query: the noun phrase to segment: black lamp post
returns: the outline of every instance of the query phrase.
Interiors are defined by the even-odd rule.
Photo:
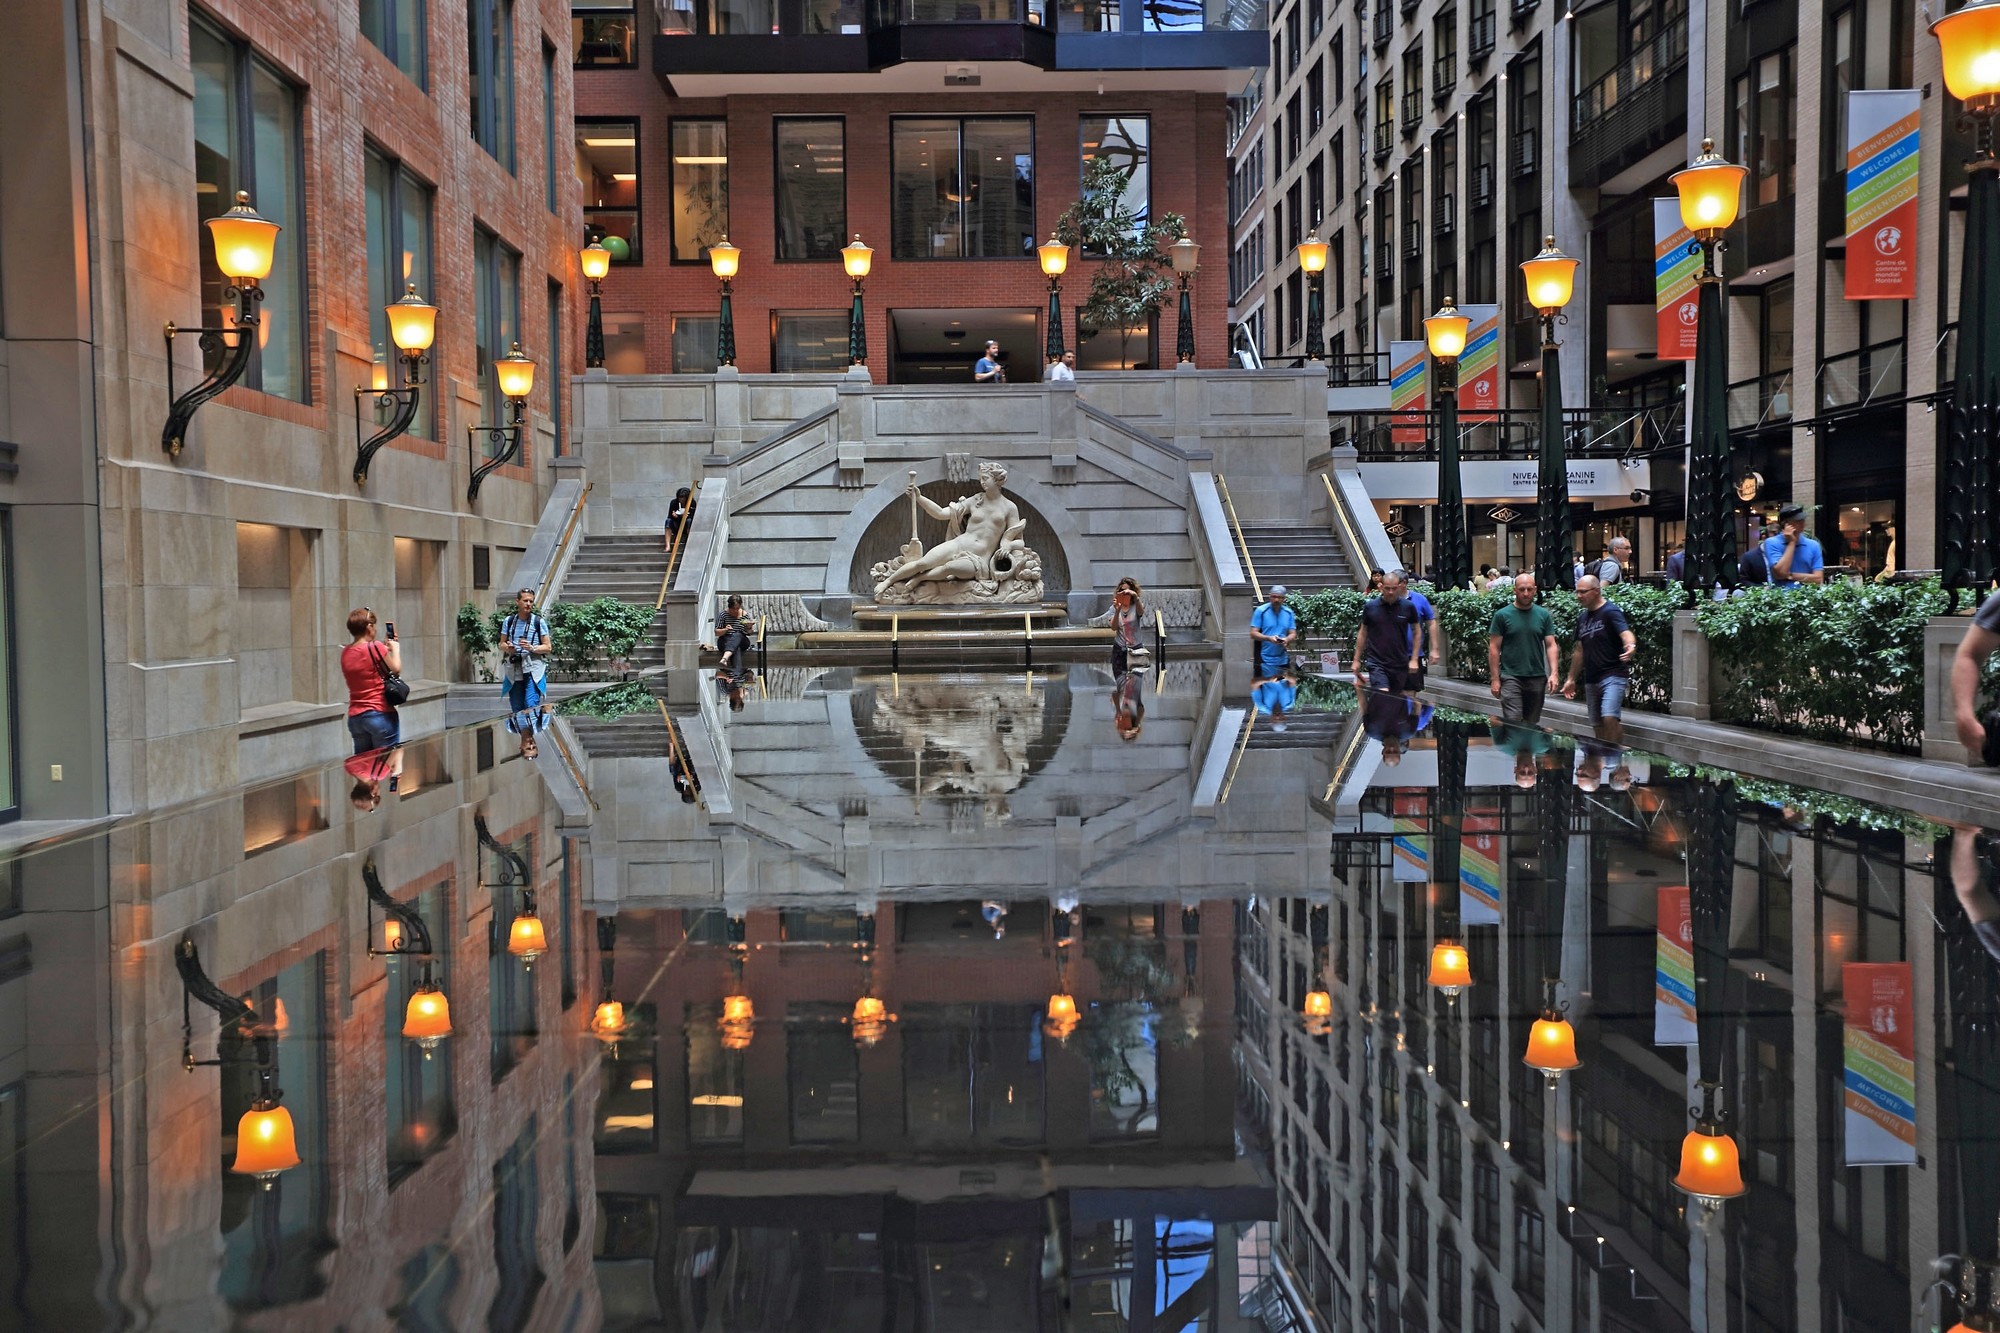
[[[1177,323],[1176,355],[1178,364],[1192,365],[1195,359],[1196,349],[1190,290],[1191,278],[1198,268],[1200,245],[1184,235],[1176,241],[1170,249],[1172,265],[1179,278],[1179,297]]]
[[[1690,467],[1687,482],[1687,532],[1683,585],[1692,597],[1707,596],[1714,587],[1735,585],[1734,480],[1731,474],[1727,416],[1727,358],[1722,277],[1716,262],[1726,231],[1738,214],[1746,168],[1728,162],[1714,151],[1712,140],[1704,139],[1702,151],[1688,167],[1670,177],[1678,193],[1683,223],[1694,236],[1704,262],[1698,275],[1697,336],[1691,421]]]
[[[403,366],[403,384],[399,387],[389,385],[387,364],[377,364],[377,383],[355,389],[357,454],[353,475],[356,485],[365,484],[370,461],[379,449],[408,430],[418,410],[423,368],[435,335],[437,308],[421,300],[412,282],[401,299],[385,307],[390,333]],[[374,395],[378,409],[396,408],[394,414],[373,436],[361,441],[361,400]]]
[[[257,342],[258,304],[264,298],[260,282],[271,273],[279,225],[256,213],[246,192],[238,191],[234,207],[207,221],[218,267],[230,284],[223,293],[237,302],[233,324],[182,330],[169,320],[163,331],[167,345],[167,392],[172,402],[162,434],[162,448],[172,457],[179,458],[188,425],[197,410],[242,378]],[[183,395],[174,396],[173,344],[179,332],[195,332],[204,355],[228,352],[217,367]]]
[[[872,262],[872,249],[864,244],[857,232],[850,244],[842,248],[841,253],[846,274],[852,281],[852,299],[849,334],[849,352],[850,366],[866,366],[867,353],[863,301],[863,281],[869,274]]]
[[[740,250],[729,243],[726,237],[709,247],[709,258],[712,272],[720,282],[720,298],[717,337],[717,367],[735,366],[736,350],[731,294],[732,280],[738,272]]]
[[[612,258],[610,251],[594,238],[579,251],[579,267],[589,286],[589,300],[585,350],[587,368],[602,368],[605,358],[601,303],[601,282],[607,274]]]
[[[1327,262],[1329,245],[1318,238],[1315,229],[1297,248],[1300,266],[1307,279],[1305,355],[1308,360],[1321,361],[1325,354],[1323,296],[1323,273]]]
[[[1045,362],[1052,365],[1061,360],[1065,352],[1060,310],[1060,278],[1066,270],[1070,247],[1052,235],[1049,241],[1037,247],[1041,270],[1049,281],[1049,305],[1045,343]]]
[[[1427,347],[1437,366],[1436,380],[1438,432],[1438,497],[1433,565],[1434,583],[1440,589],[1465,587],[1471,579],[1471,554],[1463,494],[1458,423],[1457,362],[1464,349],[1470,320],[1454,306],[1451,296],[1446,296],[1438,311],[1424,320]]]
[[[1530,301],[1540,315],[1542,328],[1542,392],[1537,511],[1536,572],[1538,587],[1543,591],[1572,585],[1570,504],[1562,416],[1559,346],[1555,336],[1556,326],[1567,321],[1560,309],[1571,299],[1578,261],[1563,254],[1549,235],[1541,253],[1521,264]]]

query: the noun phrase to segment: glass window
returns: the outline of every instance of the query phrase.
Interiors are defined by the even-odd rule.
[[[508,855],[499,855],[488,849],[480,853],[482,875],[491,895],[488,939],[489,949],[489,1074],[496,1085],[533,1049],[538,1037],[534,975],[506,947],[508,933],[524,888],[533,886],[528,882],[535,859],[532,838],[522,838],[506,846]]]
[[[694,1144],[739,1143],[743,1140],[744,1073],[742,1052],[723,1047],[718,1024],[723,1010],[720,1001],[687,1004],[685,1012],[684,1034],[687,1053],[688,1139]]]
[[[788,1017],[799,1021],[788,1024],[786,1038],[792,1144],[852,1143],[858,1141],[858,1091],[859,1065],[856,1044],[848,1029],[839,1022],[845,1006],[804,1003],[789,1006]]]
[[[845,371],[849,366],[847,351],[850,315],[847,311],[774,312],[773,321],[773,370],[779,373]],[[713,342],[711,338],[710,348],[712,360]]]
[[[300,165],[300,112],[298,91],[248,50],[197,18],[190,23],[191,64],[195,85],[196,223],[202,224],[233,206],[236,192],[247,191],[259,213],[281,225],[271,272],[264,281],[257,349],[241,382],[247,387],[302,402],[309,401],[304,278],[305,222]],[[204,325],[223,328],[235,319],[236,301],[226,294],[229,283],[216,264],[207,226],[197,225]],[[208,368],[224,355],[218,348]]]
[[[1149,119],[1144,116],[1086,116],[1081,119],[1081,169],[1085,174],[1099,158],[1109,158],[1125,175],[1125,183],[1120,201],[1134,216],[1134,237],[1144,228],[1150,216]]]
[[[587,230],[598,239],[617,238],[623,241],[625,253],[620,257],[618,246],[612,246],[613,263],[637,263],[641,261],[640,186],[638,167],[638,123],[630,120],[611,121],[579,120],[575,127],[576,174],[581,185]]]
[[[951,1005],[914,1003],[906,1007],[898,1026],[902,1045],[907,1139],[918,1148],[969,1144],[1036,1144],[1043,1141],[1044,1065],[1039,1005]]]
[[[629,1039],[622,1040],[603,1057],[600,1089],[593,1128],[593,1148],[600,1155],[652,1154],[658,1152],[656,1042],[649,1038]],[[641,1034],[653,1031],[653,1005],[640,1004],[633,1006],[628,1016]]]
[[[729,221],[727,126],[722,120],[672,120],[670,127],[671,167],[670,184],[673,206],[673,262],[706,263],[708,247],[727,236]]]
[[[388,1178],[392,1188],[410,1175],[445,1144],[456,1129],[451,1040],[442,1041],[434,1052],[427,1052],[401,1034],[407,1009],[429,963],[432,981],[450,997],[449,949],[444,947],[453,936],[447,913],[447,885],[439,884],[418,894],[410,904],[423,920],[437,952],[428,960],[396,956],[387,959],[387,986],[384,1015],[385,1067],[383,1097],[386,1108]]]
[[[605,342],[605,368],[608,374],[641,374],[647,371],[647,359],[644,314],[636,312],[607,313],[602,318]]]
[[[1034,252],[1033,122],[1030,118],[900,119],[892,120],[892,254],[899,259],[1032,257]]]
[[[572,3],[572,46],[574,67],[581,68],[632,67],[636,65],[637,40],[638,32],[633,3]]]
[[[529,1115],[519,1135],[492,1167],[492,1251],[498,1280],[487,1314],[487,1329],[515,1333],[527,1325],[536,1298],[547,1280],[538,1262],[537,1227],[540,1205],[537,1156],[538,1142],[538,1116]]]
[[[557,137],[558,136],[556,51],[552,44],[544,41],[542,61],[543,116],[544,124],[545,206],[552,212],[557,211],[559,201]]]
[[[552,280],[548,285],[548,293],[549,365],[553,383],[550,395],[550,408],[555,453],[559,456],[564,453],[565,398],[563,378],[569,369],[564,359],[563,331],[565,324],[565,304],[563,287]]]
[[[844,121],[838,118],[818,119],[777,118],[774,123],[776,254],[777,260],[836,260],[846,239]]]
[[[385,307],[403,296],[408,284],[413,284],[422,298],[435,304],[432,189],[400,165],[371,146],[365,152],[366,218],[370,331],[376,388],[401,387],[401,362],[389,331]],[[438,395],[426,392],[407,433],[418,438],[434,438],[433,425]],[[374,410],[378,425],[386,423],[394,413],[393,405],[377,405]],[[432,362],[438,361],[434,344]]]
[[[363,35],[421,88],[427,87],[426,58],[426,0],[360,0],[360,24]]]
[[[515,142],[513,0],[467,0],[469,47],[470,126],[473,139],[512,173],[516,168]]]
[[[1749,73],[1735,79],[1731,104],[1731,117],[1737,154],[1736,160],[1750,167],[1748,205],[1755,208],[1793,195],[1796,152],[1796,114],[1790,87],[1793,47],[1756,60]]]
[[[520,287],[521,256],[483,228],[475,230],[475,268],[476,372],[481,388],[485,422],[494,423],[505,421],[505,403],[492,365],[497,359],[507,355],[520,336],[521,320]],[[489,448],[500,447],[489,442]]]
[[[719,330],[719,316],[712,314],[677,314],[673,315],[672,350],[672,372],[678,374],[711,374],[717,370],[717,341]]]
[[[20,810],[18,783],[18,760],[15,741],[16,715],[14,676],[11,517],[6,508],[0,508],[0,823],[18,817]],[[0,900],[18,911],[18,899],[9,894]],[[11,880],[0,880],[0,889],[10,885],[17,889],[19,885]]]

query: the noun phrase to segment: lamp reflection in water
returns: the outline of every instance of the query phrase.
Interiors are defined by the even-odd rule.
[[[1472,984],[1468,953],[1464,944],[1448,936],[1436,942],[1431,954],[1427,983],[1444,995],[1448,1002],[1454,1002],[1464,989]]]
[[[1721,1127],[1725,1114],[1719,1107],[1720,1085],[1704,1080],[1699,1084],[1702,1094],[1701,1106],[1689,1109],[1698,1122],[1683,1139],[1680,1168],[1672,1184],[1701,1203],[1704,1219],[1718,1211],[1725,1200],[1742,1196],[1746,1192],[1737,1144]]]
[[[430,962],[426,959],[423,976],[407,1003],[402,1035],[416,1044],[428,1059],[441,1042],[453,1034],[448,998],[432,979]]]
[[[547,939],[545,926],[537,914],[534,896],[531,890],[522,890],[522,907],[510,926],[507,946],[509,953],[521,959],[525,966],[532,967],[533,962],[547,952]]]
[[[598,918],[597,927],[600,954],[601,998],[591,1014],[590,1029],[592,1035],[608,1046],[615,1055],[617,1044],[630,1030],[631,1024],[624,1004],[614,997],[615,972],[616,918],[608,916]]]
[[[193,939],[184,936],[176,950],[176,966],[183,983],[183,1068],[190,1073],[197,1067],[224,1065],[225,1057],[197,1061],[192,1054],[191,1001],[198,1000],[219,1013],[226,1027],[232,1026],[249,1035],[258,1081],[258,1093],[239,1121],[232,1174],[254,1176],[269,1190],[282,1172],[301,1164],[291,1113],[282,1105],[282,1092],[276,1085],[275,1026],[261,1023],[253,1006],[217,987],[202,967]]]
[[[1329,1035],[1332,1030],[1332,1003],[1330,993],[1324,990],[1314,990],[1306,993],[1302,1005],[1302,1016],[1307,1034],[1317,1037]]]
[[[745,990],[743,977],[744,955],[740,952],[733,955],[730,963],[731,975],[729,992],[723,997],[721,1017],[717,1020],[721,1044],[725,1049],[739,1051],[748,1048],[754,1035],[755,1013],[754,1003]]]
[[[1056,953],[1056,980],[1054,989],[1048,997],[1042,1031],[1049,1038],[1065,1045],[1080,1023],[1079,1007],[1068,986],[1067,973],[1070,951],[1065,942],[1059,944]]]
[[[1566,1006],[1558,1003],[1556,996],[1559,978],[1544,978],[1544,1000],[1542,1013],[1532,1026],[1522,1062],[1544,1074],[1551,1091],[1557,1086],[1563,1074],[1580,1067],[1582,1063],[1577,1055],[1574,1028],[1565,1016]]]

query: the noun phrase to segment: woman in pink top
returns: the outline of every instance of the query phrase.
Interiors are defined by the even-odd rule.
[[[387,705],[383,692],[384,672],[400,674],[402,664],[398,642],[376,640],[376,616],[366,607],[351,611],[346,624],[352,640],[341,652],[341,667],[349,692],[348,726],[358,755],[400,743],[400,725],[398,713]]]

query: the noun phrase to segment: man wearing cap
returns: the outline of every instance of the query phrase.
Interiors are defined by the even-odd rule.
[[[1780,509],[1780,531],[1763,542],[1763,553],[1771,582],[1780,588],[1794,589],[1805,583],[1820,584],[1824,583],[1824,564],[1822,547],[1817,540],[1804,532],[1804,507],[1797,504],[1787,504]]]
[[[1287,588],[1279,584],[1269,587],[1266,603],[1256,608],[1251,617],[1250,635],[1256,646],[1256,675],[1260,678],[1274,677],[1290,664],[1290,648],[1297,639],[1297,616],[1286,604]]]

